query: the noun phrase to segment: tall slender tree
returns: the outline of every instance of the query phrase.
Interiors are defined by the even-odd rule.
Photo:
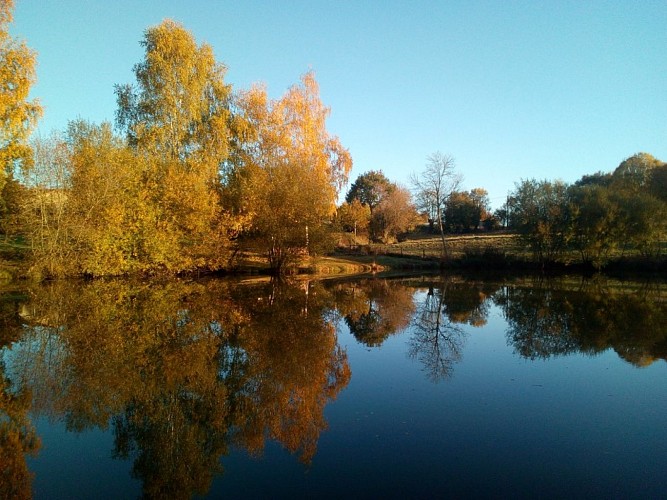
[[[8,179],[18,167],[29,165],[32,160],[32,152],[27,140],[42,112],[42,108],[36,99],[29,100],[29,91],[35,80],[36,54],[21,41],[14,39],[9,33],[8,28],[13,19],[14,0],[1,0],[0,5],[0,191],[2,191]],[[4,210],[4,196],[2,197],[0,209]]]
[[[427,158],[427,163],[423,172],[412,176],[412,186],[423,207],[428,209],[430,219],[435,216],[441,238],[443,258],[448,258],[448,251],[446,241],[443,217],[445,204],[450,194],[456,191],[461,182],[461,177],[455,170],[455,165],[453,157],[436,151]]]

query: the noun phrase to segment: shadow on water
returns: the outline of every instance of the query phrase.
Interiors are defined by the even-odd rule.
[[[261,456],[268,440],[279,443],[306,465],[313,461],[321,434],[327,427],[323,409],[349,384],[351,373],[346,352],[338,345],[338,330],[343,324],[360,343],[373,349],[403,331],[407,336],[407,355],[419,363],[429,381],[447,380],[462,359],[469,330],[486,325],[491,307],[499,308],[507,324],[506,339],[516,354],[531,360],[580,352],[591,356],[613,348],[621,358],[639,367],[667,357],[667,299],[661,284],[614,285],[595,279],[524,279],[519,282],[468,280],[455,277],[433,277],[404,280],[369,279],[358,281],[242,284],[228,280],[145,282],[109,281],[52,283],[3,295],[0,304],[0,460],[4,466],[0,480],[0,496],[18,498],[31,496],[31,477],[25,455],[39,453],[39,442],[30,415],[63,422],[72,433],[95,428],[112,430],[114,441],[114,458],[132,460],[134,476],[141,480],[145,497],[206,495],[215,476],[223,473],[224,458],[233,446]]]

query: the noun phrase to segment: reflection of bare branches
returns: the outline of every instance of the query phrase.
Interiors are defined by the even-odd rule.
[[[460,361],[464,340],[464,333],[461,327],[451,322],[447,317],[444,311],[445,296],[444,289],[436,291],[431,287],[423,302],[419,304],[413,322],[412,335],[408,355],[419,360],[423,365],[428,377],[434,382],[451,377],[453,372],[453,365]]]
[[[68,384],[72,383],[71,376],[65,365],[67,350],[59,334],[58,328],[38,325],[23,329],[24,334],[20,341],[15,343],[10,352],[10,362],[8,368],[8,373],[16,387],[22,390],[29,389],[32,395],[32,411],[39,414],[47,415],[54,418],[58,411],[58,401],[66,391]]]

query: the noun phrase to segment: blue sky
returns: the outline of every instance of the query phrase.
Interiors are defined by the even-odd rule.
[[[410,173],[421,171],[429,154],[439,151],[453,156],[466,188],[487,188],[494,208],[499,206],[516,182],[526,178],[575,180],[587,173],[612,170],[626,157],[643,150],[667,162],[667,1],[374,1],[352,0],[324,1],[282,1],[16,0],[15,21],[10,30],[38,52],[38,81],[32,92],[46,108],[38,133],[64,128],[69,120],[81,117],[96,122],[113,119],[115,109],[114,84],[133,82],[132,66],[143,58],[140,42],[144,30],[168,17],[182,23],[201,42],[212,44],[217,58],[228,67],[226,81],[238,89],[248,88],[254,82],[265,82],[271,95],[278,97],[306,71],[315,70],[323,102],[332,109],[328,127],[350,151],[355,162],[350,181],[365,171],[381,169],[393,181],[408,185]]]

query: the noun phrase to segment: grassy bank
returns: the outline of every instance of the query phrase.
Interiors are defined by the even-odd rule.
[[[305,258],[292,270],[292,274],[323,276],[340,276],[375,273],[392,274],[404,274],[414,272],[438,272],[442,270],[467,270],[489,272],[553,271],[558,272],[593,273],[594,269],[581,263],[579,255],[575,252],[565,253],[559,261],[545,265],[536,261],[533,255],[514,233],[500,232],[446,236],[448,254],[445,258],[442,253],[442,245],[440,237],[417,231],[400,242],[392,244],[370,244],[362,239],[355,246],[348,238],[333,255]],[[626,274],[647,273],[661,275],[667,274],[667,257],[647,259],[637,252],[625,250],[612,255],[603,270],[609,275],[622,276]],[[0,283],[29,277],[28,247],[22,240],[0,237]],[[255,253],[239,253],[234,260],[234,266],[223,274],[256,275],[267,275],[271,273],[265,257]]]

